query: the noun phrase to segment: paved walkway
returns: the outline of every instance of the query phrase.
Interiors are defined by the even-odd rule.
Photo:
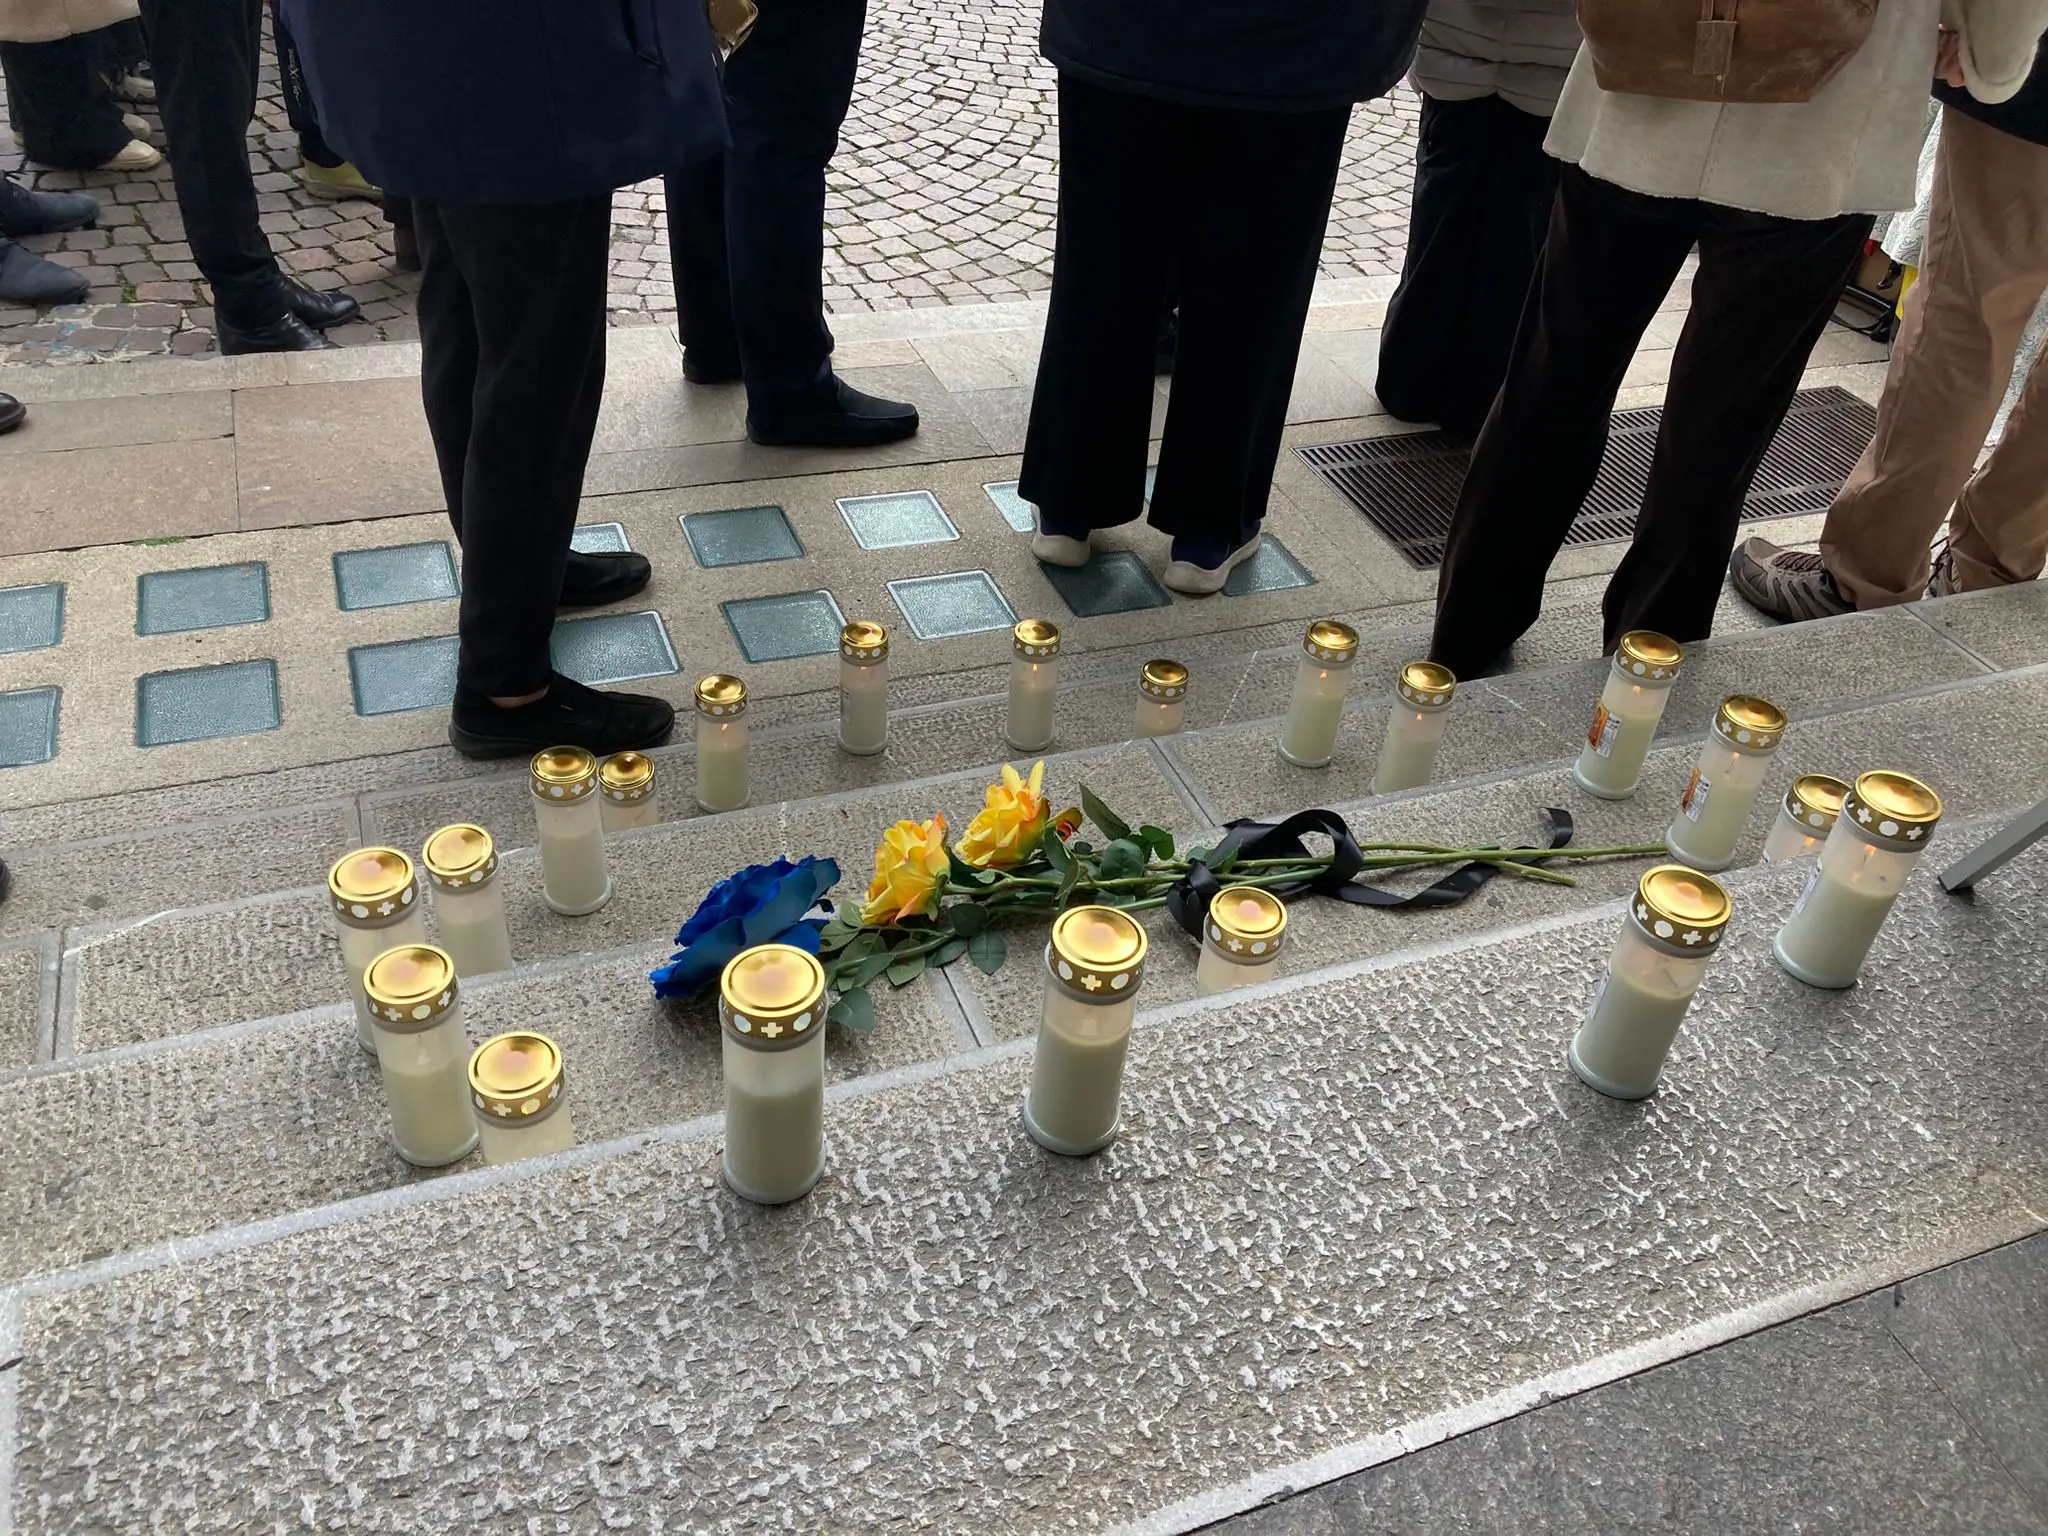
[[[1018,299],[1044,291],[1050,280],[1058,176],[1053,71],[1037,54],[1038,0],[998,0],[964,11],[938,0],[880,0],[872,6],[861,80],[830,178],[825,276],[828,305],[835,313]],[[167,166],[136,175],[58,172],[22,166],[11,141],[0,140],[10,152],[0,163],[31,186],[91,189],[106,205],[98,229],[24,241],[62,264],[84,269],[94,285],[85,302],[48,313],[0,307],[0,361],[75,362],[212,351],[213,309],[186,242]],[[250,142],[265,227],[286,266],[316,289],[342,289],[363,301],[364,322],[334,333],[343,343],[414,338],[413,278],[392,269],[389,229],[374,203],[321,201],[296,184],[297,142],[287,125],[274,71],[267,56],[256,124]],[[1417,100],[1407,89],[1356,110],[1325,250],[1324,275],[1338,278],[1394,274],[1404,245]],[[616,324],[671,323],[674,307],[660,183],[623,189],[615,200],[610,306]]]

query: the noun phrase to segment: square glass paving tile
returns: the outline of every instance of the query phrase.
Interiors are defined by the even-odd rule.
[[[139,746],[150,747],[276,730],[281,724],[275,661],[266,659],[148,674],[137,681],[136,739]]]
[[[1096,555],[1080,568],[1042,566],[1043,573],[1074,615],[1088,617],[1169,606],[1172,600],[1136,555],[1121,551]]]
[[[798,559],[806,553],[782,508],[773,504],[690,514],[679,519],[698,565],[707,568]]]
[[[837,504],[861,549],[880,550],[956,540],[960,534],[931,491],[917,491],[837,499]]]
[[[1292,589],[1315,584],[1315,579],[1276,538],[1269,534],[1264,537],[1258,553],[1233,570],[1223,589],[1224,595],[1239,596],[1260,592]]]
[[[552,634],[551,651],[555,669],[592,687],[636,679],[675,674],[680,667],[659,615],[649,610],[630,614],[609,614],[558,622]]]
[[[450,705],[454,699],[459,642],[456,636],[448,635],[350,648],[348,659],[356,714],[366,717]]]
[[[0,590],[0,654],[50,648],[61,640],[64,606],[64,583],[44,583]]]
[[[400,546],[338,552],[333,558],[338,604],[345,612],[457,598],[461,593],[448,543],[436,540]]]
[[[246,625],[266,621],[270,615],[266,565],[260,561],[197,569],[148,573],[138,577],[137,634],[158,635],[210,628]]]
[[[0,693],[0,768],[27,766],[49,761],[55,756],[62,689],[55,687],[40,688]]]
[[[1019,532],[1035,532],[1035,515],[1032,505],[1017,493],[1017,482],[1001,482],[983,485],[984,492],[1011,528]]]
[[[1011,628],[1017,623],[1015,613],[987,572],[981,570],[928,577],[897,580],[886,584],[893,599],[918,638],[933,639]]]
[[[767,662],[836,652],[845,619],[830,591],[816,590],[725,602],[721,605],[727,622],[748,661]]]
[[[578,525],[572,535],[572,550],[581,553],[620,553],[629,551],[630,547],[623,525],[615,521],[588,525]]]

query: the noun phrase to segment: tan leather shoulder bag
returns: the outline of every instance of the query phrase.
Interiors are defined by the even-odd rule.
[[[1809,101],[1864,45],[1872,29],[1878,0],[1575,0],[1599,85],[1610,92],[1728,103],[1781,103]]]

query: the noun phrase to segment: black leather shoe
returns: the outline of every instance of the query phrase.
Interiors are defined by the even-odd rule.
[[[356,298],[337,292],[324,293],[314,291],[288,277],[283,280],[291,313],[307,326],[319,331],[356,319],[360,314],[360,306]]]
[[[0,434],[10,433],[20,427],[25,420],[27,414],[25,406],[11,395],[0,394]]]
[[[709,354],[700,348],[685,348],[682,369],[687,380],[698,385],[722,385],[741,381],[743,374],[737,357],[728,358]]]
[[[552,675],[547,694],[537,702],[508,709],[493,705],[490,700],[458,688],[451,715],[448,740],[459,753],[474,759],[528,757],[551,746],[581,746],[601,758],[621,751],[646,751],[666,743],[674,727],[675,711],[664,699],[632,694],[599,692],[558,673]]]
[[[651,581],[652,565],[646,556],[632,552],[611,552],[589,553],[572,551],[568,558],[559,605],[564,608],[598,607],[625,600],[645,590]]]
[[[68,231],[93,225],[100,211],[100,203],[90,195],[75,192],[41,193],[28,190],[8,179],[0,178],[0,234],[13,237]]]
[[[295,314],[288,313],[280,319],[262,326],[244,329],[223,320],[217,323],[217,339],[222,355],[338,349],[338,344],[328,339],[321,331],[311,328]]]
[[[0,298],[15,303],[42,306],[73,302],[83,299],[89,290],[88,280],[75,270],[51,262],[0,236]]]
[[[768,414],[749,412],[748,433],[754,443],[766,446],[806,446],[852,448],[878,446],[906,439],[917,432],[920,418],[914,405],[886,400],[863,393],[835,376],[821,390],[820,403]]]

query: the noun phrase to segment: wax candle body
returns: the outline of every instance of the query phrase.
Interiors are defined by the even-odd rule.
[[[817,1026],[802,1044],[783,1050],[755,1050],[723,1036],[726,1131],[723,1171],[728,1185],[746,1200],[769,1205],[787,1203],[807,1194],[822,1174],[824,1157],[822,1131],[825,1029]]]
[[[1788,861],[1813,855],[1821,846],[1825,836],[1802,821],[1792,812],[1781,806],[1775,823],[1761,853],[1761,861],[1766,863]]]
[[[439,929],[439,946],[453,958],[458,976],[465,980],[510,968],[513,963],[501,888],[496,878],[459,892],[437,885],[433,902]]]
[[[1140,692],[1136,715],[1136,735],[1140,738],[1154,738],[1178,733],[1183,729],[1185,698],[1162,699]]]
[[[566,1150],[576,1145],[568,1104],[564,1103],[533,1124],[510,1124],[480,1114],[476,1116],[481,1150],[486,1164],[495,1166]]]
[[[349,976],[349,992],[355,1010],[358,1042],[363,1050],[374,1056],[378,1050],[376,1034],[364,985],[364,975],[371,962],[389,948],[424,944],[428,941],[424,917],[417,901],[396,922],[381,928],[358,928],[343,924],[337,924],[343,960]]]
[[[700,714],[697,725],[697,801],[706,812],[722,812],[745,807],[750,795],[748,725],[744,718],[717,719]]]
[[[1840,821],[1822,848],[1819,862],[1792,915],[1774,940],[1774,950],[1783,968],[1798,979],[1818,987],[1840,989],[1852,986],[1914,863],[1917,856],[1875,847]]]
[[[1026,1125],[1032,1137],[1049,1150],[1071,1156],[1089,1155],[1107,1145],[1116,1134],[1133,1007],[1129,1002],[1098,1004],[1082,1002],[1057,986],[1047,986],[1026,1107]]]
[[[1448,709],[1420,710],[1402,701],[1391,709],[1387,732],[1371,789],[1374,794],[1386,794],[1427,785],[1433,776],[1436,758],[1449,719]]]
[[[852,755],[874,755],[886,749],[888,728],[887,711],[888,664],[886,659],[872,662],[856,662],[842,656],[840,671],[841,686],[839,739],[843,749]]]
[[[613,894],[606,863],[599,795],[593,791],[574,801],[554,803],[536,798],[535,806],[544,876],[544,899],[551,909],[565,915],[584,915],[602,908]]]
[[[1012,661],[1009,679],[1008,708],[1005,736],[1009,745],[1020,751],[1039,751],[1050,745],[1054,737],[1057,675],[1057,659],[1030,659],[1018,657]]]
[[[1212,943],[1205,943],[1198,960],[1196,980],[1198,995],[1207,996],[1234,989],[1249,986],[1268,979],[1278,973],[1279,953],[1275,953],[1271,959],[1251,964],[1238,963],[1220,954]]]
[[[467,1068],[470,1051],[458,1005],[447,1010],[427,1028],[402,1033],[381,1027],[377,1030],[377,1054],[388,1099],[394,1145],[405,1160],[421,1167],[439,1167],[461,1159],[476,1146],[479,1135],[470,1104]]]
[[[1610,673],[1591,732],[1573,771],[1578,784],[1596,797],[1613,800],[1626,799],[1633,793],[1669,696],[1669,687],[1631,679],[1615,671]]]
[[[1579,1077],[1594,1089],[1618,1099],[1641,1099],[1654,1091],[1670,1048],[1703,977],[1709,956],[1681,958],[1664,954],[1643,941],[1632,929],[1625,928],[1614,950],[1607,975],[1591,1009],[1571,1043],[1568,1060]]]
[[[1322,660],[1304,654],[1298,666],[1279,750],[1284,758],[1298,766],[1310,768],[1324,767],[1332,760],[1352,664]]]
[[[1768,752],[1746,751],[1730,745],[1720,734],[1711,732],[1697,769],[1664,839],[1672,854],[1686,865],[1711,873],[1730,865],[1772,756]]]
[[[602,795],[602,831],[610,833],[655,826],[661,821],[657,795],[651,792],[636,800],[620,801]]]

